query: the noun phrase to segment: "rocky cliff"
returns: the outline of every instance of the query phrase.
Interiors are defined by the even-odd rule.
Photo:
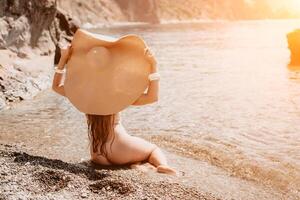
[[[215,13],[213,1],[195,0],[90,0],[86,1],[78,0],[58,0],[58,7],[64,10],[83,25],[87,24],[90,25],[104,24],[112,22],[140,22],[159,23],[160,21],[173,20],[184,20],[210,18],[217,18],[217,14]]]
[[[77,26],[67,14],[57,8],[56,0],[0,0],[0,51],[1,55],[0,64],[0,109],[7,104],[25,99],[29,99],[39,91],[48,87],[50,82],[50,75],[49,70],[53,62],[49,56],[54,53],[59,41],[68,40],[76,30]]]
[[[249,1],[245,0],[228,0],[224,1],[208,0],[85,0],[58,0],[58,4],[61,9],[65,10],[83,24],[89,23],[93,25],[119,21],[144,22],[157,23],[160,21],[178,20],[213,19],[225,19],[229,20],[248,19],[276,18],[287,17],[293,17],[284,7],[275,9],[272,6],[272,1],[268,0],[253,0]]]
[[[22,52],[23,48],[27,47],[36,48],[43,54],[49,54],[55,47],[57,41],[64,38],[68,39],[76,29],[76,25],[72,22],[71,18],[56,8],[56,0],[2,0],[0,3],[0,22],[1,26],[0,39],[0,48],[5,49],[9,49],[15,52]]]
[[[118,5],[114,0],[89,0],[85,1],[81,0],[57,0],[57,5],[60,9],[65,11],[66,12],[82,25],[87,23],[95,25],[100,24],[113,22],[120,21],[125,21],[127,20],[121,9]]]
[[[74,17],[81,25],[88,24],[94,25],[111,23],[112,22],[140,22],[159,23],[159,18],[157,14],[158,5],[156,0],[90,0],[86,1],[78,0],[58,0],[58,7],[66,11],[70,15]]]
[[[128,21],[135,21],[144,22],[155,23],[159,23],[158,10],[158,4],[156,0],[143,0],[145,1],[137,0],[115,0],[115,1],[119,6],[124,14],[127,18]]]

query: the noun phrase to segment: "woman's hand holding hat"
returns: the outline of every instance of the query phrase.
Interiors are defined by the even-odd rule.
[[[63,47],[61,49],[61,56],[60,61],[64,63],[63,65],[58,65],[58,68],[62,69],[64,68],[64,64],[67,63],[68,60],[70,59],[72,51],[72,47],[70,44],[69,46]]]
[[[157,70],[157,65],[156,67],[157,63],[156,60],[155,60],[153,52],[151,52],[149,47],[147,47],[144,49],[144,53],[147,57],[150,62],[152,67],[151,72],[152,73],[156,72]]]

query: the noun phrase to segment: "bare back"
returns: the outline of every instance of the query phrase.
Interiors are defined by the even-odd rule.
[[[93,161],[103,165],[120,164],[127,164],[147,160],[152,151],[157,147],[153,144],[141,138],[129,135],[122,124],[121,119],[120,113],[116,113],[116,119],[114,131],[114,137],[112,136],[109,137],[105,145],[107,152],[107,157],[103,156],[103,155],[91,152],[91,156]]]

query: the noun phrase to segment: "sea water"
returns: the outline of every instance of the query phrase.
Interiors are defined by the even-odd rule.
[[[172,24],[132,27],[122,27],[105,30],[101,29],[96,32],[118,35],[133,33],[142,35],[157,57],[159,71],[162,75],[161,82],[160,100],[157,104],[143,108],[132,109],[125,113],[127,126],[139,134],[153,134],[156,141],[163,143],[170,147],[174,147],[186,154],[202,160],[206,160],[229,171],[234,175],[272,185],[285,191],[299,192],[300,184],[300,67],[288,66],[290,53],[288,49],[286,34],[300,27],[300,21],[294,20],[287,21],[283,20],[275,21],[261,21],[214,22],[183,24]]]
[[[122,121],[129,133],[148,138],[169,149],[197,159],[206,161],[231,173],[232,175],[270,185],[284,192],[299,193],[300,183],[300,67],[294,67],[288,66],[290,53],[287,47],[286,34],[296,28],[300,28],[300,21],[293,20],[265,21],[209,22],[196,23],[153,25],[123,26],[91,30],[98,33],[119,36],[131,33],[141,35],[155,54],[161,76],[159,101],[154,104],[141,107],[131,107],[122,112]],[[46,153],[50,157],[68,160],[75,160],[79,158],[88,158],[87,133],[84,115],[78,113],[67,100],[57,95],[52,91],[46,91],[31,101],[26,101],[12,110],[3,111],[0,115],[0,140],[17,142]]]

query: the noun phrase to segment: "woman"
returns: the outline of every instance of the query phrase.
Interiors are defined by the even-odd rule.
[[[131,164],[132,167],[138,167],[140,163],[146,161],[153,165],[156,168],[157,172],[176,175],[176,171],[168,165],[165,155],[162,152],[159,147],[141,138],[129,135],[126,131],[121,122],[119,113],[109,115],[98,115],[86,114],[90,144],[90,148],[91,160],[97,164],[106,165],[118,165]],[[142,105],[154,103],[158,100],[159,83],[158,80],[150,81],[149,82],[147,93],[141,95],[132,105]],[[62,73],[55,73],[53,81],[52,89],[60,95],[65,96],[64,86],[60,84],[62,77]],[[61,57],[56,68],[62,70],[70,57],[72,53],[72,48],[70,47],[61,50]],[[147,56],[152,65],[152,73],[157,72],[156,62],[150,52],[146,50]]]

